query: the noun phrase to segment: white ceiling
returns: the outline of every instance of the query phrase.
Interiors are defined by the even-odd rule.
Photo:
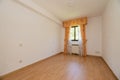
[[[53,1],[49,0],[32,0],[41,7],[42,7],[46,9],[62,21],[71,19],[75,18],[84,17],[88,16],[86,17],[92,17],[101,15],[105,8],[109,0],[51,0]]]

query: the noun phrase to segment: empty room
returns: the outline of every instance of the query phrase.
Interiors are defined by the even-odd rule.
[[[0,80],[120,80],[120,35],[119,37],[120,31],[120,0],[0,0]]]

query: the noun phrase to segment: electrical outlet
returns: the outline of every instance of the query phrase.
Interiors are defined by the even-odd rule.
[[[97,54],[98,54],[101,52],[99,51],[94,52]]]
[[[19,63],[22,63],[24,61],[20,60],[19,59]]]
[[[19,46],[22,47],[23,45],[24,44],[20,43]]]

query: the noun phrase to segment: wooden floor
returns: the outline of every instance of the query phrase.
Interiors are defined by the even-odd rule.
[[[102,58],[98,57],[87,56],[85,59],[85,57],[81,57],[77,55],[70,55],[64,56],[63,54],[59,54],[59,55],[54,56],[43,61],[38,62],[34,64],[19,70],[12,73],[3,77],[1,80],[117,80],[116,78],[105,63]]]

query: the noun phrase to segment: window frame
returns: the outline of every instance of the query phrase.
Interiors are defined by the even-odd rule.
[[[74,39],[70,41],[78,41],[76,38],[76,27],[80,27],[78,26],[73,26],[70,28],[74,28]]]

